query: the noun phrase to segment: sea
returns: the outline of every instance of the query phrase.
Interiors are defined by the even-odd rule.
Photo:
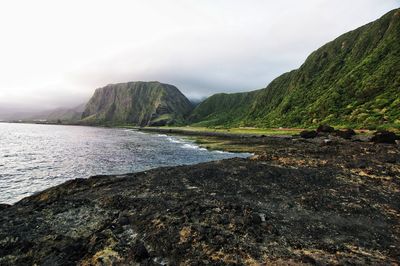
[[[26,197],[69,180],[77,178],[86,178],[96,175],[105,175],[122,174],[143,171],[153,168],[168,166],[186,165],[236,157],[249,157],[249,153],[234,153],[219,151],[210,151],[197,145],[191,140],[182,137],[153,133],[146,133],[132,129],[109,128],[76,126],[29,124],[11,123],[0,123],[0,203],[12,204]]]

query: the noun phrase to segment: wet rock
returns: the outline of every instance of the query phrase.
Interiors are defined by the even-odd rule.
[[[332,133],[336,130],[334,128],[326,124],[322,125],[320,125],[317,129],[316,131],[319,133]]]
[[[373,137],[371,139],[372,142],[377,143],[381,143],[396,144],[396,139],[397,137],[395,133],[389,131],[383,130],[385,131],[379,131],[375,132]]]
[[[346,139],[350,139],[357,134],[356,133],[353,129],[345,129],[343,130],[339,130],[335,131],[335,135],[342,138]]]
[[[305,130],[300,132],[300,137],[307,139],[313,138],[317,137],[318,133],[316,131],[312,130],[308,131],[309,130]]]

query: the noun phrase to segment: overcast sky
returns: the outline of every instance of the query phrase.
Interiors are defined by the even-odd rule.
[[[308,54],[325,43],[346,32],[376,19],[392,9],[400,6],[400,0],[281,0],[277,1],[259,0],[113,0],[106,1],[98,0],[1,0],[0,5],[0,109],[11,106],[27,108],[51,108],[61,106],[72,106],[86,101],[97,87],[112,83],[141,80],[155,80],[175,85],[190,98],[199,98],[219,92],[233,92],[258,89],[266,86],[272,79],[285,72],[300,66]]]

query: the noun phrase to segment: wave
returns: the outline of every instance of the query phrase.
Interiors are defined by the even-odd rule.
[[[176,139],[172,137],[168,137],[167,140],[173,143],[185,143],[183,141]]]
[[[218,150],[217,150],[213,151],[213,152],[221,154],[231,154],[233,153],[229,152]]]
[[[190,149],[203,150],[201,151],[205,150],[204,151],[208,149],[204,148],[202,148],[197,145],[193,144],[192,144],[187,143],[181,146],[184,148]]]
[[[136,129],[123,129],[124,132],[131,132],[137,134],[141,134],[142,135],[147,134],[143,132]]]

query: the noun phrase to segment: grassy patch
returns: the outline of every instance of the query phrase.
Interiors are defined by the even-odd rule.
[[[165,129],[171,129],[192,132],[197,132],[202,133],[200,132],[221,133],[233,134],[244,135],[264,135],[268,136],[275,135],[294,135],[298,133],[304,129],[294,128],[265,128],[243,127],[235,128],[213,127],[195,127],[191,126],[179,127],[173,127],[167,126],[169,127],[159,127]]]

